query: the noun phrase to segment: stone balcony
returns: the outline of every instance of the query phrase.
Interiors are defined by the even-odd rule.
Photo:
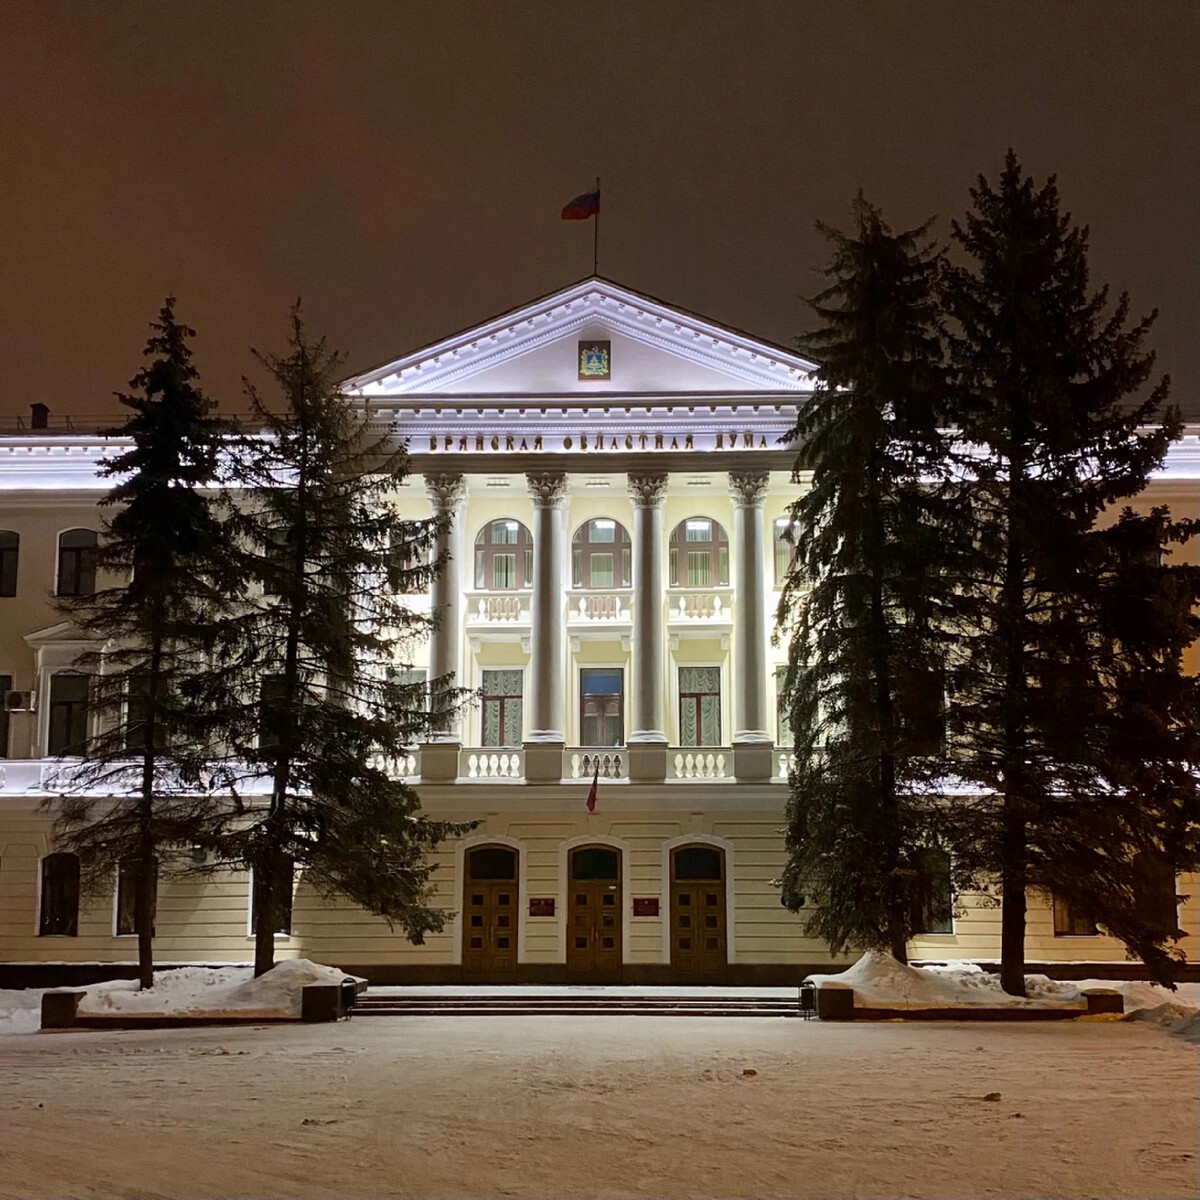
[[[467,591],[463,595],[466,626],[468,630],[490,629],[498,632],[509,631],[524,631],[527,635],[531,622],[531,610],[532,592],[528,588],[517,591]]]
[[[686,588],[674,587],[667,590],[668,608],[668,627],[673,630],[684,628],[710,629],[715,632],[727,632],[733,628],[733,589],[728,587],[698,588]]]

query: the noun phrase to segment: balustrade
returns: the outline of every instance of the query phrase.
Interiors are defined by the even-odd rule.
[[[467,618],[469,623],[502,624],[530,623],[530,592],[526,590],[519,592],[467,592]]]
[[[626,752],[621,749],[595,749],[569,748],[564,753],[564,779],[589,780],[599,774],[600,779],[628,779],[628,760]]]
[[[721,781],[732,778],[732,751],[726,747],[713,749],[677,750],[669,759],[672,778],[676,779]]]
[[[523,752],[518,750],[493,750],[481,749],[467,749],[460,752],[459,777],[471,780],[514,780],[524,778],[524,759]]]
[[[618,593],[593,591],[583,592],[576,590],[570,594],[568,608],[568,619],[573,622],[577,621],[590,622],[631,622],[631,613],[628,598]]]
[[[777,748],[775,754],[776,767],[774,778],[786,782],[795,766],[796,762],[796,754],[791,750]]]
[[[726,623],[732,623],[731,589],[675,589],[669,589],[669,617],[671,621]]]
[[[390,778],[417,778],[420,774],[420,751],[414,750],[397,756],[376,756],[372,765],[384,770]]]

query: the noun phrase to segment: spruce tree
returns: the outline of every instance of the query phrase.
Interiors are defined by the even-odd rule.
[[[262,433],[246,439],[236,470],[240,501],[234,523],[248,589],[244,595],[238,652],[227,664],[244,688],[245,710],[227,731],[233,757],[245,765],[245,780],[212,847],[216,863],[242,865],[254,870],[256,975],[274,964],[274,935],[280,914],[289,910],[291,869],[298,867],[319,895],[345,897],[403,929],[414,943],[444,926],[445,913],[431,907],[429,849],[467,826],[428,818],[419,811],[419,797],[393,766],[414,742],[427,739],[431,725],[427,687],[405,670],[412,644],[428,635],[436,618],[416,613],[403,602],[404,593],[423,589],[443,564],[431,553],[439,528],[436,520],[402,520],[393,508],[394,491],[405,479],[408,458],[390,430],[376,431],[336,385],[340,356],[308,338],[297,308],[291,312],[290,354],[257,356],[280,389],[284,409],[276,413],[253,386],[246,385]],[[433,694],[454,697],[447,680],[430,681]]]
[[[81,657],[75,665],[92,676],[92,702],[99,733],[88,742],[83,763],[58,777],[67,794],[58,799],[57,839],[61,848],[79,855],[85,890],[94,891],[117,870],[132,881],[141,987],[152,987],[155,896],[160,857],[167,871],[178,843],[198,837],[211,812],[205,794],[208,762],[216,752],[211,700],[221,678],[210,670],[223,636],[221,618],[228,612],[229,556],[214,490],[225,426],[198,385],[188,341],[195,332],[175,319],[173,298],[166,299],[144,353],[152,360],[130,380],[134,393],[117,395],[130,414],[122,426],[104,432],[132,445],[101,462],[100,475],[115,481],[100,503],[107,511],[97,555],[100,580],[110,583],[92,595],[61,599],[60,610],[98,649]]]
[[[1089,289],[1086,231],[1061,212],[1054,178],[1037,188],[1010,151],[997,187],[981,177],[972,194],[973,210],[952,232],[966,259],[944,272],[944,301],[952,326],[952,420],[960,436],[959,472],[969,481],[960,507],[971,523],[969,568],[959,576],[955,607],[957,693],[952,717],[961,774],[980,787],[979,802],[958,807],[957,855],[962,864],[994,873],[1002,901],[1002,987],[1023,996],[1026,889],[1049,889],[1081,901],[1164,974],[1163,937],[1155,941],[1129,915],[1134,876],[1151,846],[1172,862],[1188,852],[1178,807],[1195,801],[1194,700],[1180,676],[1190,577],[1143,565],[1151,600],[1138,606],[1146,626],[1131,630],[1118,595],[1131,577],[1120,556],[1122,536],[1145,540],[1148,526],[1135,532],[1132,517],[1107,534],[1095,526],[1102,513],[1141,493],[1181,428],[1177,412],[1165,410],[1166,378],[1137,399],[1152,374],[1153,356],[1143,348],[1154,314],[1130,325],[1125,294],[1110,308],[1107,289]],[[1139,689],[1172,699],[1156,719],[1130,708]],[[1160,520],[1152,531],[1169,543],[1191,534],[1185,523]],[[1148,759],[1139,745],[1139,712],[1153,727],[1153,756]]]
[[[921,481],[945,459],[938,427],[942,353],[936,301],[939,256],[928,239],[928,225],[894,234],[860,193],[854,206],[855,229],[850,236],[818,224],[834,248],[825,289],[808,303],[823,324],[798,343],[821,364],[816,389],[800,408],[790,439],[800,443],[795,480],[810,487],[788,510],[797,550],[779,604],[779,626],[790,637],[785,692],[796,746],[787,815],[783,902],[792,909],[813,908],[806,928],[837,952],[849,946],[888,950],[903,963],[916,918],[921,884],[913,854],[931,843],[931,807],[922,799],[941,752],[942,660],[939,615],[943,604],[940,563],[947,541],[939,529],[943,506],[939,491]]]

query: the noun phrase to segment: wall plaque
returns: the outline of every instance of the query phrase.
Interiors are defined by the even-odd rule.
[[[555,914],[555,898],[539,898],[531,897],[529,900],[529,917],[553,917]]]
[[[660,910],[660,901],[658,897],[633,898],[633,917],[658,917]]]

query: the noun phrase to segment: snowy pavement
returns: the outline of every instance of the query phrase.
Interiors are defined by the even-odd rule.
[[[625,1017],[476,1018],[459,1016],[303,1025],[13,1036],[0,1039],[0,1196],[622,1196],[1193,1197],[1197,1190],[1197,1055],[1194,1047],[1147,1023],[1089,1021],[1042,1024],[858,1024]]]

